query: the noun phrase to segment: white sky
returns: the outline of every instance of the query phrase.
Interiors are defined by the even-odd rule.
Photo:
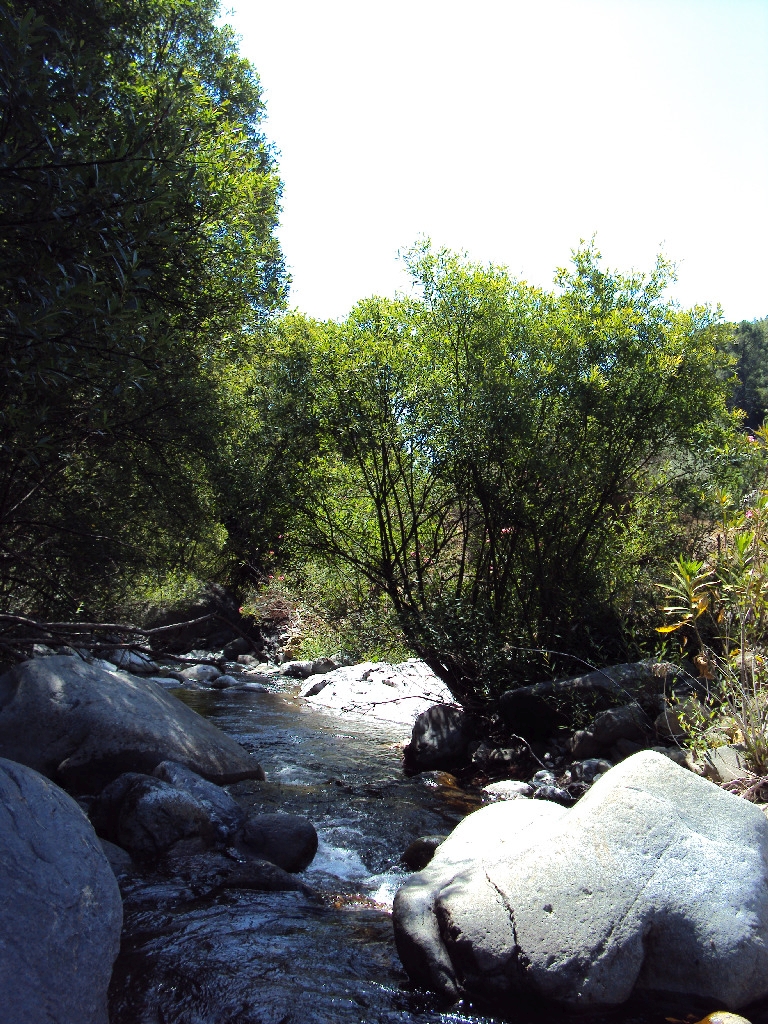
[[[546,286],[580,240],[596,234],[606,265],[619,270],[650,269],[659,249],[679,264],[673,294],[684,305],[719,302],[730,320],[768,316],[768,0],[474,0],[389,0],[386,4],[369,0],[223,0],[227,19],[242,36],[241,50],[258,68],[267,104],[266,135],[277,146],[284,191],[280,237],[293,280],[290,303],[316,318],[342,318],[357,300],[371,294],[391,295],[408,286],[396,253],[425,235],[480,262],[503,264],[516,276]]]

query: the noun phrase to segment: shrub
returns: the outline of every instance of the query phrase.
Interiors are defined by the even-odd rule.
[[[341,654],[357,662],[368,660],[398,662],[414,656],[405,641],[393,610],[386,597],[346,566],[333,567],[314,558],[268,577],[245,601],[244,610],[272,629],[281,644],[293,658],[304,659]]]
[[[705,706],[730,720],[736,730],[735,737],[743,741],[754,769],[761,774],[768,772],[768,663],[766,648],[768,637],[768,489],[760,489],[737,503],[723,490],[716,495],[721,519],[704,558],[697,560],[678,558],[669,583],[662,585],[668,600],[664,611],[672,621],[658,631],[679,636],[681,652],[689,656],[697,668],[700,678],[709,684]],[[764,468],[768,451],[768,434],[764,428],[749,437],[746,444],[756,446]],[[705,712],[698,726],[712,721]]]
[[[732,430],[726,409],[728,359],[718,354],[719,316],[706,309],[680,310],[663,297],[671,271],[661,260],[651,274],[623,276],[604,271],[593,245],[576,252],[573,269],[558,272],[555,291],[546,292],[510,278],[503,269],[478,267],[448,253],[419,248],[408,257],[419,298],[362,301],[344,323],[319,325],[287,320],[283,329],[311,354],[319,457],[308,483],[302,512],[307,546],[331,562],[346,564],[389,598],[409,643],[447,683],[459,702],[482,701],[546,671],[573,669],[572,657],[611,661],[625,650],[621,619],[636,596],[638,578],[671,554],[668,544],[694,519],[702,472],[713,446]]]

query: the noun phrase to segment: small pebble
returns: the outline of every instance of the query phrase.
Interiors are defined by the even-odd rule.
[[[557,783],[554,775],[550,770],[541,770],[536,773],[531,780],[530,784],[536,789],[547,786],[548,787],[554,786]]]

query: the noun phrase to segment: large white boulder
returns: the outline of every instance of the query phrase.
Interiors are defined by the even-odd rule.
[[[410,659],[403,663],[366,662],[310,676],[300,691],[300,696],[314,704],[338,712],[351,713],[410,726],[419,714],[436,704],[450,703],[453,698],[444,683],[420,659]]]
[[[617,1005],[636,993],[701,997],[736,1009],[768,994],[768,821],[756,807],[725,792],[655,752],[641,751],[607,772],[572,810],[544,802],[518,800],[491,805],[468,816],[439,848],[429,866],[399,889],[394,906],[395,933],[400,956],[413,981],[454,998],[462,992],[513,1006],[519,993],[551,999],[569,1008]]]

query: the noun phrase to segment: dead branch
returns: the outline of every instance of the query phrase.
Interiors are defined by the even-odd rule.
[[[162,638],[188,628],[194,628],[212,620],[221,621],[241,637],[250,640],[246,633],[237,625],[215,611],[194,619],[147,629],[127,623],[70,622],[44,622],[26,616],[0,613],[0,649],[14,661],[25,661],[31,656],[33,645],[40,644],[55,649],[70,648],[76,651],[97,655],[108,651],[127,650],[153,657],[161,656],[172,661],[190,663],[188,658],[152,649],[145,641]],[[194,659],[196,663],[215,663],[210,659]]]

